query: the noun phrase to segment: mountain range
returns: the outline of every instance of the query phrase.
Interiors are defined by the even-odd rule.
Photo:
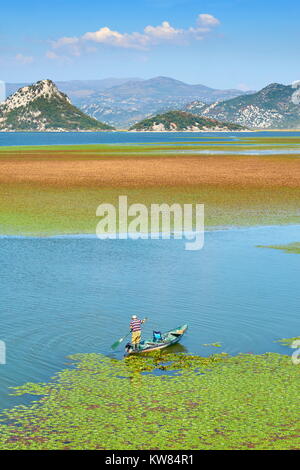
[[[285,85],[274,83],[265,87],[258,92],[252,94],[240,96],[223,102],[216,102],[210,105],[203,103],[203,101],[195,101],[186,106],[185,110],[191,113],[216,119],[222,121],[231,122],[252,128],[259,129],[300,129],[300,106],[295,98],[296,93],[298,93],[292,85]]]
[[[188,85],[182,82],[164,77],[158,77],[150,80],[138,80],[116,79],[115,86],[110,86],[113,79],[103,80],[99,83],[76,81],[63,83],[73,97],[73,102],[82,102],[81,109],[74,106],[68,96],[50,80],[42,80],[32,85],[23,86],[7,98],[5,102],[0,104],[0,131],[48,131],[107,130],[115,128],[108,123],[112,121],[132,130],[209,130],[240,130],[239,126],[255,129],[300,129],[300,92],[295,86],[273,83],[256,92],[228,98],[235,90],[219,91],[200,85]],[[202,99],[191,100],[193,93],[198,96],[202,94]],[[102,105],[96,104],[96,97],[101,98]],[[96,85],[103,90],[95,92]],[[99,115],[103,116],[103,122],[99,121]],[[214,98],[214,102],[206,102]],[[224,94],[228,96],[224,101]],[[106,106],[102,103],[106,100]]]
[[[167,77],[156,77],[146,80],[135,78],[111,78],[99,80],[91,80],[57,81],[56,84],[58,88],[69,96],[73,104],[92,117],[105,122],[118,128],[127,128],[139,121],[156,114],[175,109],[182,109],[189,103],[196,100],[208,104],[218,101],[226,100],[246,93],[242,91],[234,89],[223,90],[215,89],[202,85],[192,85]],[[15,92],[21,86],[25,86],[29,84],[7,83],[7,90],[8,94]]]
[[[95,93],[103,91],[114,86],[120,85],[131,80],[136,81],[143,80],[138,78],[119,78],[109,77],[104,79],[94,80],[81,80],[59,81],[55,81],[57,88],[69,96],[71,100],[84,97],[89,96]],[[6,91],[8,96],[14,93],[19,89],[23,87],[31,85],[30,83],[6,83]]]

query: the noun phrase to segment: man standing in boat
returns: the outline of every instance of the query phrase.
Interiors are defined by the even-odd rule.
[[[131,343],[134,350],[138,350],[141,338],[141,326],[146,320],[146,318],[142,320],[138,319],[137,315],[132,315],[130,323],[130,330],[132,334],[132,336]]]

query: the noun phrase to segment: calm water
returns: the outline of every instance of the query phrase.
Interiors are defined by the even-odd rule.
[[[223,141],[236,141],[243,137],[257,137],[261,136],[266,137],[274,137],[274,132],[265,131],[252,133],[247,132],[229,133],[218,133],[202,132],[198,133],[182,132],[159,132],[155,133],[139,132],[68,132],[64,133],[54,132],[53,133],[33,132],[28,133],[24,132],[6,133],[0,132],[0,146],[37,145],[51,145],[92,144],[122,144],[135,143],[139,144],[152,143],[180,143],[184,141],[192,141],[205,138],[206,142],[209,139],[215,141],[219,139]],[[283,137],[300,136],[300,132],[285,132],[277,131],[276,136]]]
[[[168,329],[187,322],[190,328],[180,347],[182,351],[207,355],[213,352],[225,351],[231,354],[242,352],[262,353],[267,351],[290,352],[274,341],[279,338],[299,335],[299,293],[300,256],[267,249],[257,249],[256,245],[287,243],[300,240],[300,226],[288,226],[230,230],[206,233],[205,248],[197,253],[184,251],[184,241],[101,241],[91,237],[47,238],[0,238],[1,282],[0,309],[1,314],[0,339],[7,344],[7,365],[0,365],[0,408],[23,402],[24,398],[8,397],[8,387],[20,385],[28,381],[46,381],[55,373],[66,366],[68,355],[80,352],[99,352],[121,358],[123,349],[112,354],[110,344],[127,332],[130,315],[136,313],[150,318],[145,328],[145,335],[151,335],[152,329]],[[175,143],[205,141],[234,142],[245,136],[274,136],[274,132],[246,133],[148,133],[102,132],[96,133],[0,133],[0,146],[15,145],[37,145],[117,143]],[[222,348],[206,348],[202,343],[221,342]],[[300,132],[277,132],[276,136],[300,136]]]
[[[27,381],[44,381],[65,366],[67,355],[74,353],[99,352],[110,355],[110,344],[127,332],[129,317],[133,313],[149,317],[149,323],[145,328],[145,335],[153,329],[168,329],[187,322],[190,328],[182,343],[182,349],[190,353],[209,354],[214,351],[262,353],[268,351],[291,352],[274,341],[280,338],[299,335],[300,273],[300,256],[269,249],[258,249],[256,245],[287,243],[300,240],[300,226],[266,227],[207,232],[204,249],[198,252],[184,251],[184,241],[177,240],[101,241],[91,237],[48,238],[0,238],[1,292],[0,301],[1,323],[0,338],[7,343],[7,365],[0,365],[0,407],[18,403],[17,399],[8,397],[8,386],[19,385]],[[203,347],[202,343],[222,342],[222,349]],[[121,350],[114,355],[121,358]]]

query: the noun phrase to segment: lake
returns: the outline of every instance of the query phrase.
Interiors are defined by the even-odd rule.
[[[7,343],[7,365],[0,365],[0,408],[23,402],[24,398],[8,398],[8,387],[20,385],[28,381],[47,381],[53,374],[66,366],[68,354],[98,352],[122,359],[123,349],[113,353],[109,346],[127,332],[131,314],[150,317],[144,329],[145,336],[151,335],[152,329],[166,330],[188,322],[189,329],[178,350],[204,355],[224,351],[230,354],[245,352],[261,353],[272,351],[290,354],[290,350],[275,342],[281,338],[299,335],[300,272],[299,255],[287,254],[277,250],[257,248],[257,245],[284,244],[300,240],[300,226],[274,226],[213,231],[206,232],[204,249],[197,251],[184,251],[184,240],[99,240],[91,236],[78,236],[43,238],[0,237],[1,281],[0,309],[1,313],[0,339]],[[203,343],[222,342],[222,348],[204,347]]]
[[[300,131],[292,131],[288,132],[280,131],[275,132],[266,131],[250,133],[248,132],[155,132],[127,132],[109,131],[107,132],[11,132],[0,132],[0,146],[39,145],[72,145],[79,144],[83,145],[90,144],[135,144],[168,143],[180,143],[184,141],[192,141],[205,138],[214,140],[219,139],[223,141],[236,141],[243,137],[300,137]]]

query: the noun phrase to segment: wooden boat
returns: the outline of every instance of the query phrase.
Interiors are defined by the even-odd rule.
[[[174,329],[161,334],[161,338],[155,340],[152,338],[148,340],[141,341],[139,345],[139,350],[134,350],[131,343],[127,343],[125,347],[125,354],[127,355],[131,354],[135,354],[153,351],[163,349],[180,341],[183,335],[187,331],[188,325],[186,324]]]

